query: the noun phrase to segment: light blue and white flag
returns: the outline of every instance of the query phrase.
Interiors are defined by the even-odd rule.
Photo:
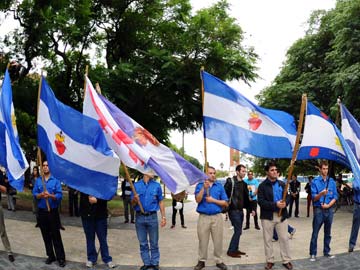
[[[360,126],[358,122],[342,103],[340,106],[341,110],[342,124],[341,129],[343,137],[347,144],[345,146],[348,146],[349,150],[348,148],[344,147],[348,154],[348,158],[351,165],[351,169],[354,175],[353,187],[360,189],[360,170],[359,166],[360,158]]]
[[[23,191],[24,181],[24,174],[29,166],[20,145],[16,124],[15,112],[12,97],[12,91],[11,82],[8,70],[6,70],[0,97],[0,105],[1,109],[0,118],[0,145],[0,159],[1,163],[6,169],[8,178],[11,185],[19,191]]]
[[[151,133],[136,122],[103,96],[95,91],[89,79],[87,79],[87,84],[83,108],[83,113],[99,121],[100,124],[107,136],[109,144],[119,156],[122,161],[128,166],[138,170],[144,173],[148,173],[150,168],[159,176],[171,192],[175,194],[187,189],[189,186],[194,184],[207,178],[205,174],[178,154],[159,142]]]
[[[44,78],[42,78],[42,83],[38,116],[38,143],[42,150],[45,152],[50,169],[52,175],[69,186],[82,192],[102,199],[109,200],[114,196],[117,190],[120,160],[116,155],[108,146],[102,130],[98,122],[91,118],[86,116],[70,107],[65,105],[56,99],[56,97]]]
[[[307,105],[304,129],[303,136],[297,157],[298,160],[315,159],[326,159],[335,161],[348,167],[351,167],[345,153],[339,137],[336,131],[337,128],[327,115],[322,112],[308,100]]]
[[[212,139],[230,147],[255,156],[269,158],[291,158],[296,136],[296,125],[293,117],[287,113],[281,111],[266,109],[256,105],[222,81],[208,73],[203,71],[202,75],[204,86],[204,109],[203,113],[204,129],[204,134],[205,138]]]

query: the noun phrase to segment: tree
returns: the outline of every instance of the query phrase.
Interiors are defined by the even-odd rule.
[[[189,0],[122,0],[116,1],[94,0],[64,0],[60,1],[24,0],[20,2],[8,0],[0,6],[2,11],[13,15],[20,24],[20,28],[7,35],[0,44],[10,49],[9,58],[17,57],[25,69],[18,81],[19,89],[27,82],[21,78],[33,70],[39,61],[45,64],[47,78],[57,97],[64,103],[80,110],[83,96],[83,75],[86,65],[90,66],[89,77],[95,82],[99,82],[104,94],[130,116],[145,127],[161,141],[167,142],[170,128],[185,131],[194,130],[201,125],[201,96],[199,72],[201,66],[205,66],[206,70],[223,79],[240,79],[248,83],[256,79],[255,62],[257,57],[252,48],[242,47],[243,34],[241,29],[228,14],[228,5],[225,0],[221,0],[210,8],[201,10],[193,16]],[[31,113],[20,106],[19,110]]]

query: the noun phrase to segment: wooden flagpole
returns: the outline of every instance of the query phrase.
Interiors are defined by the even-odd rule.
[[[134,195],[137,195],[137,193],[133,184],[131,180],[130,175],[127,168],[125,164],[121,161],[121,166],[122,164],[125,173],[125,177],[126,181],[130,184],[130,187]],[[99,83],[96,83],[96,90],[100,95],[101,93],[101,89]],[[144,212],[144,210],[141,202],[139,199],[138,204],[140,209],[143,214]]]
[[[207,154],[207,147],[206,142],[205,129],[204,122],[203,120],[203,125],[204,149],[204,159],[205,163],[204,166],[204,170],[206,174],[208,173],[208,169]],[[203,70],[204,72],[204,67],[201,67],[200,75],[201,81],[202,100],[202,115],[204,115],[204,83],[202,75]],[[207,194],[208,198],[210,196],[210,192],[208,188],[207,190]]]
[[[45,184],[44,175],[42,167],[42,162],[41,151],[39,146],[37,146],[37,164],[40,169],[41,173],[42,184],[44,192],[47,192],[46,186]],[[37,110],[37,121],[39,117],[39,109],[40,97],[42,85],[42,79],[43,75],[41,71],[39,86],[38,91]],[[46,202],[47,209],[50,213],[50,207],[49,202],[47,197],[45,200]]]
[[[286,198],[294,167],[299,147],[300,138],[303,126],[305,110],[305,108],[307,104],[307,98],[306,94],[302,94],[302,101],[300,111],[298,128],[296,138],[295,144],[290,164],[288,173],[287,180],[284,191],[283,192],[283,196],[282,200],[286,202]],[[280,217],[282,212],[281,208],[278,215]]]

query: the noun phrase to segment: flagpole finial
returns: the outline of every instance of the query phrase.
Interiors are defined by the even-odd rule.
[[[341,103],[341,96],[338,96],[337,101],[337,105],[340,105]]]

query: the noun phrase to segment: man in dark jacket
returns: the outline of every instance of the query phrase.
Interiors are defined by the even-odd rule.
[[[283,266],[287,269],[293,269],[289,248],[289,241],[287,233],[288,223],[287,221],[288,215],[286,207],[286,203],[282,200],[285,184],[277,179],[277,168],[275,162],[269,162],[265,167],[267,178],[259,185],[258,192],[258,201],[260,208],[260,217],[263,229],[264,246],[266,259],[265,269],[268,270],[273,268],[274,264],[274,259],[273,244],[272,240],[274,228],[276,228],[279,238],[280,248],[280,252],[283,262]],[[281,215],[279,218],[279,212],[281,209]]]
[[[236,175],[232,179],[228,178],[224,186],[227,195],[229,199],[229,217],[233,227],[234,227],[234,232],[230,242],[229,247],[227,252],[227,256],[240,258],[241,256],[247,254],[244,252],[240,252],[239,247],[240,237],[242,233],[243,219],[244,219],[243,208],[248,208],[249,206],[248,188],[246,182],[243,180],[246,174],[246,167],[241,164],[236,167]]]
[[[297,180],[297,176],[295,173],[292,177],[292,181],[290,183],[290,198],[289,215],[289,219],[292,215],[292,210],[294,202],[295,202],[295,217],[298,218],[299,216],[299,201],[300,195],[301,183]]]

